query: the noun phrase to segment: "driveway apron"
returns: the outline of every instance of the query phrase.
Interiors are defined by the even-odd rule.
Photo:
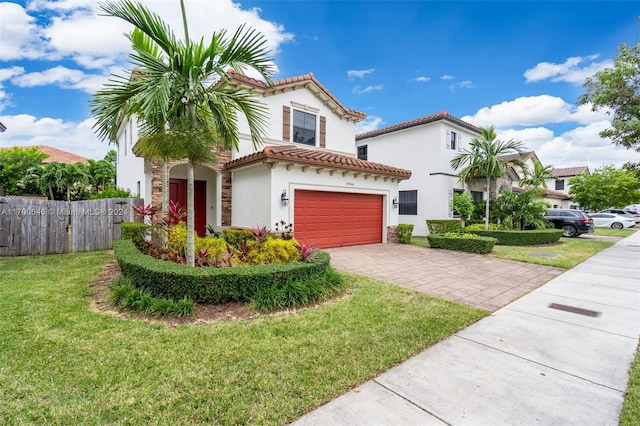
[[[434,296],[492,312],[529,292],[564,272],[564,269],[493,258],[483,255],[397,244],[373,244],[368,245],[329,249],[332,264],[337,270],[368,276]]]

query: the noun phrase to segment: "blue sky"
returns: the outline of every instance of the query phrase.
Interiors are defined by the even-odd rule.
[[[313,72],[317,79],[346,106],[369,114],[359,128],[363,132],[443,111],[480,126],[496,125],[502,138],[521,139],[544,163],[560,167],[588,164],[592,170],[605,164],[620,165],[627,161],[640,161],[640,153],[618,148],[597,134],[611,123],[604,111],[594,113],[587,107],[576,107],[576,100],[583,92],[583,79],[611,65],[618,46],[624,42],[632,46],[640,41],[640,1],[559,2],[411,1],[272,1],[186,0],[192,36],[207,35],[224,27],[233,30],[243,22],[255,27],[268,37],[279,78]],[[93,158],[101,158],[110,147],[93,136],[89,102],[92,93],[104,83],[109,74],[127,68],[128,43],[122,34],[130,29],[117,19],[97,16],[94,0],[0,2],[0,120],[9,129],[0,135],[0,146],[46,144]],[[179,34],[179,0],[143,0],[146,5],[160,14]]]

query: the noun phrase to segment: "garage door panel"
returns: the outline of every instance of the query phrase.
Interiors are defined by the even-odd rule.
[[[327,248],[362,244],[377,243],[382,242],[382,195],[315,191],[295,190],[294,227],[296,238],[303,243],[312,243],[316,247]]]

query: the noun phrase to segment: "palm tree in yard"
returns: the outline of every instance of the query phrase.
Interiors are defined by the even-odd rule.
[[[533,164],[534,166],[532,171],[527,168],[524,169],[524,178],[519,181],[519,185],[526,188],[535,188],[537,197],[543,195],[543,188],[547,189],[547,180],[556,178],[553,174],[553,165],[543,166],[541,162],[537,160],[534,160]]]
[[[522,154],[524,147],[523,142],[512,140],[505,141],[499,140],[498,141],[494,125],[488,128],[480,128],[481,133],[481,137],[473,138],[470,142],[470,149],[463,149],[463,153],[459,154],[452,159],[450,163],[452,168],[456,170],[461,169],[458,174],[460,180],[466,183],[474,179],[482,178],[486,179],[486,187],[487,195],[486,200],[485,223],[485,229],[488,229],[489,217],[489,193],[492,181],[505,175],[509,167],[513,165],[524,167],[524,162],[518,158],[508,161],[504,161],[500,157],[505,155],[518,153]]]
[[[259,146],[265,133],[267,119],[266,108],[247,89],[231,87],[225,84],[228,79],[227,69],[232,69],[241,75],[248,68],[255,70],[265,81],[271,82],[271,60],[267,55],[266,40],[260,33],[242,26],[231,37],[224,31],[214,33],[210,40],[190,41],[184,5],[184,0],[180,0],[185,36],[184,40],[177,39],[170,27],[157,15],[137,2],[124,0],[101,4],[101,9],[109,16],[120,18],[132,24],[135,28],[128,36],[134,50],[130,57],[134,68],[128,76],[113,76],[105,88],[96,93],[92,101],[97,131],[101,138],[116,141],[119,121],[124,117],[138,116],[141,150],[163,160],[184,159],[188,160],[187,185],[187,265],[194,266],[194,165],[206,161],[214,161],[219,150],[239,148],[238,113],[243,114],[248,123],[254,148]]]

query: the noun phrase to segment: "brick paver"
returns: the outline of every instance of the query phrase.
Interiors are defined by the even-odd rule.
[[[378,279],[431,295],[486,310],[492,312],[529,292],[564,272],[564,269],[546,266],[493,258],[483,255],[397,244],[374,244],[368,245],[328,249],[332,259],[331,263],[336,269]]]

